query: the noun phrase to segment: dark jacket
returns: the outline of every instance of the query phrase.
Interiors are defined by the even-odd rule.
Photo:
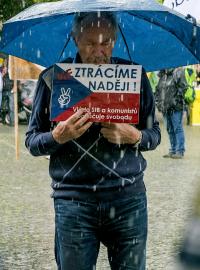
[[[14,81],[9,78],[9,74],[7,72],[3,77],[3,91],[8,91],[9,92],[13,89],[14,85]]]
[[[159,78],[158,84],[156,87],[155,97],[157,109],[164,114],[169,113],[175,111],[180,111],[184,110],[184,104],[185,106],[184,97],[185,92],[187,89],[188,85],[185,76],[184,70],[179,68],[177,69],[172,69],[160,71],[158,74]]]
[[[61,145],[54,140],[51,131],[51,123],[49,120],[49,106],[51,93],[44,80],[46,70],[41,75],[39,79],[33,106],[33,110],[27,134],[25,144],[33,156],[50,155],[50,175],[52,179],[53,197],[78,198],[82,198],[103,199],[107,200],[111,199],[115,196],[123,196],[128,193],[130,195],[135,192],[141,191],[144,192],[145,188],[143,182],[143,172],[146,167],[146,162],[140,151],[154,150],[160,142],[160,132],[159,125],[155,118],[155,107],[151,88],[145,73],[142,74],[141,100],[139,123],[137,127],[141,130],[143,135],[139,150],[132,145],[118,145],[110,143],[100,134],[101,123],[94,123],[80,138],[73,140]],[[131,63],[120,59],[114,59],[113,57],[112,62],[122,64]]]

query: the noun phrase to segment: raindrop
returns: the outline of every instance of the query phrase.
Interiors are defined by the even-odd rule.
[[[140,172],[142,170],[142,166],[140,162],[139,167]]]
[[[32,33],[31,28],[29,31],[29,34],[31,37]]]
[[[132,48],[133,52],[135,49],[135,44],[136,43],[132,42]]]
[[[126,51],[126,47],[124,45],[124,54]]]
[[[95,184],[93,187],[93,191],[95,192],[97,188]]]
[[[97,17],[100,18],[101,16],[101,12],[99,10],[97,13]]]
[[[125,181],[126,180],[122,179],[122,184],[121,184],[123,188],[125,185]]]
[[[45,114],[49,113],[48,112],[48,109],[46,107],[45,109]]]
[[[165,18],[165,23],[167,21],[168,17],[166,15]]]
[[[22,0],[22,8],[25,8],[26,4],[25,0]]]
[[[134,21],[135,20],[135,16],[132,16],[132,20]]]
[[[99,29],[100,25],[100,21],[98,21],[97,26]]]
[[[134,262],[137,266],[139,261],[139,256],[137,255],[135,255],[134,258]]]
[[[150,147],[150,142],[148,142],[147,145],[147,149],[151,148]]]
[[[25,32],[23,32],[22,35],[23,38],[25,36]]]
[[[117,168],[116,167],[116,162],[113,162],[113,169]]]
[[[125,152],[126,151],[122,150],[120,152],[120,158],[121,160],[124,156]]]
[[[148,116],[147,122],[147,126],[150,130],[153,126],[153,120],[152,116]]]
[[[71,49],[68,54],[69,56],[69,58],[72,54]]]
[[[129,256],[130,256],[131,259],[133,256],[133,252],[131,251]]]
[[[103,39],[103,34],[99,34],[99,43],[102,43]]]
[[[151,31],[153,29],[153,25],[151,23],[150,27]]]
[[[111,219],[115,218],[115,212],[116,212],[114,207],[111,207],[110,210],[109,216]]]
[[[134,222],[134,217],[131,216],[128,221],[128,226],[131,228],[133,226]]]
[[[37,58],[40,58],[41,57],[41,53],[39,49],[37,51]]]
[[[21,41],[20,43],[19,46],[20,44],[20,49],[24,48],[23,47],[23,43]]]

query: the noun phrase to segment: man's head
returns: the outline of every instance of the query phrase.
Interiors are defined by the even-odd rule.
[[[115,15],[111,12],[93,12],[85,13],[86,12],[75,15],[73,27],[72,31],[72,35],[78,48],[81,59],[83,63],[104,64],[110,62],[110,58],[112,54],[112,50],[114,46],[116,40],[117,30],[117,23]]]

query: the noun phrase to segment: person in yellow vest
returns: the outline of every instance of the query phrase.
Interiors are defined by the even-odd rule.
[[[198,88],[200,85],[200,64],[198,64],[198,66],[197,64],[195,68],[196,70],[196,82]]]
[[[196,71],[194,67],[192,66],[187,66],[185,69],[185,76],[188,86],[184,97],[185,101],[185,108],[187,119],[187,125],[191,124],[190,123],[190,108],[195,99],[195,91],[194,87],[196,83]]]

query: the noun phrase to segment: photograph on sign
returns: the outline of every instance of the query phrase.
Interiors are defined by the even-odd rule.
[[[137,124],[139,120],[140,94],[141,76],[142,67],[138,65],[126,65],[106,64],[102,65],[82,64],[71,64],[59,63],[54,65],[53,85],[51,99],[51,121],[64,121],[81,108],[90,113],[90,121],[95,122],[106,122],[129,123]]]

